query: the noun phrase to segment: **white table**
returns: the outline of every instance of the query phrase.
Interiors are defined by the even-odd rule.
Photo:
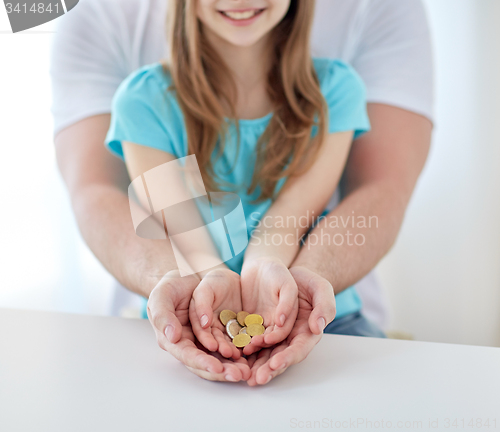
[[[500,430],[500,349],[496,348],[326,335],[306,360],[265,386],[252,388],[243,383],[212,383],[196,377],[168,354],[159,349],[148,321],[141,320],[0,309],[0,432],[44,432],[217,431],[362,430],[382,429],[403,430],[477,430],[491,431]],[[489,427],[477,428],[479,420],[489,419]],[[475,428],[467,426],[472,418]]]

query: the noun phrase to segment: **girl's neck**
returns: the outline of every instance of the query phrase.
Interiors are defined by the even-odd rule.
[[[270,66],[270,58],[268,38],[266,35],[253,45],[244,47],[231,44],[208,29],[205,29],[205,36],[229,68],[233,76],[238,92],[238,102],[237,111],[240,118],[254,118],[263,116],[272,110],[271,103],[266,92],[267,73]]]

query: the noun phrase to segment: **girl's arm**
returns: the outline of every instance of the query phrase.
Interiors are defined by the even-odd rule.
[[[246,250],[244,258],[245,263],[261,258],[268,258],[281,261],[287,268],[291,265],[299,250],[299,243],[301,238],[326,207],[337,186],[344,168],[353,138],[353,131],[328,134],[315,162],[308,171],[298,177],[288,179],[286,187],[262,218],[259,225],[252,234],[252,238]]]
[[[125,162],[131,179],[135,179],[151,169],[168,162],[174,161],[178,158],[169,153],[156,149],[125,141],[122,144],[125,158]],[[197,272],[201,279],[209,270],[217,268],[227,269],[227,266],[223,263],[214,266],[214,261],[219,257],[219,253],[215,246],[209,233],[205,230],[199,230],[199,234],[196,239],[196,250],[204,252],[196,252],[192,249],[192,245],[176,243],[177,248],[189,266],[191,267],[194,261],[197,267],[200,268],[200,262],[206,262],[206,268]],[[184,208],[186,215],[194,226],[204,226],[200,212],[194,201],[186,201]],[[173,192],[177,195],[188,196],[192,196],[191,192],[182,181],[177,181],[175,185],[168,185],[168,187],[177,189]],[[149,209],[149,202],[141,202],[142,207]],[[157,222],[163,226],[163,220],[157,217]],[[169,247],[172,247],[170,239],[167,236]]]

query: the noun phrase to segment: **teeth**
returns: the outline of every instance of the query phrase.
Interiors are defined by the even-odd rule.
[[[251,11],[239,12],[222,11],[223,14],[233,19],[238,20],[248,19],[252,17],[257,14],[260,10],[249,10]]]

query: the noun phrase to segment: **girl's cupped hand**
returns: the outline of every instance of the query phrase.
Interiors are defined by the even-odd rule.
[[[266,257],[244,262],[241,274],[241,297],[243,309],[247,312],[261,315],[264,320],[265,334],[252,337],[251,343],[242,350],[245,355],[249,355],[263,348],[270,347],[279,343],[286,339],[290,333],[296,320],[298,311],[298,287],[288,268],[278,258]]]
[[[242,311],[242,305],[240,281],[240,275],[228,269],[215,269],[206,274],[193,292],[189,308],[189,317],[195,335],[200,343],[207,349],[213,352],[218,351],[223,357],[237,359],[241,358],[241,352],[232,342],[218,316],[222,310],[228,309],[237,312]]]

